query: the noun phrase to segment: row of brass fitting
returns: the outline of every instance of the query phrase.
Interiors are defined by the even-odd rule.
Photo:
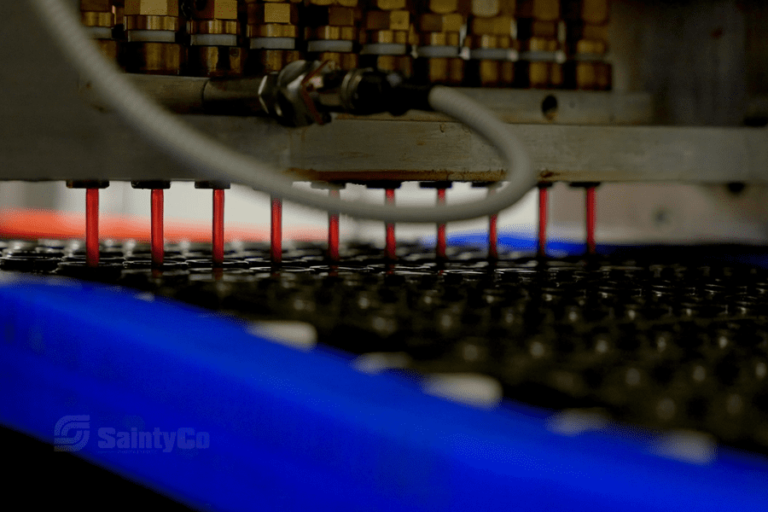
[[[361,65],[387,71],[397,71],[408,77],[413,77],[413,58],[411,54],[411,48],[418,43],[414,21],[415,6],[409,0],[369,0],[362,18],[361,48]]]
[[[305,21],[304,36],[307,46],[308,58],[321,61],[331,61],[340,69],[350,70],[360,67],[359,54],[360,28],[362,12],[358,0],[307,0],[303,16]]]
[[[566,40],[565,49],[567,60],[565,64],[565,81],[564,86],[571,89],[590,90],[610,90],[612,86],[612,65],[605,60],[608,52],[608,25],[610,16],[609,9],[609,0],[562,0],[563,12],[566,29]]]
[[[105,54],[119,62],[130,73],[206,76],[242,76],[278,71],[289,63],[301,59],[332,61],[341,69],[368,67],[401,73],[424,83],[494,87],[557,88],[609,90],[612,69],[605,59],[607,48],[608,0],[81,0],[82,19]],[[412,50],[415,46],[418,58],[414,60]]]
[[[526,74],[517,68],[525,64],[521,62],[513,62],[510,55],[520,49],[520,41],[517,36],[516,11],[516,0],[471,0],[465,45],[469,49],[470,58],[467,64],[467,82],[474,86],[495,87],[516,86],[521,77]]]
[[[145,74],[174,75],[185,73],[196,76],[243,76],[247,50],[242,45],[238,6],[238,0],[214,0],[189,2],[185,3],[178,0],[80,0],[82,22],[86,26],[104,54],[117,62],[128,72]],[[187,8],[188,12],[182,12],[182,8]]]
[[[88,32],[98,45],[102,53],[110,60],[117,61],[119,56],[118,49],[118,43],[114,37],[114,33],[116,25],[116,14],[117,8],[113,0],[80,0],[81,19],[82,23]]]
[[[414,71],[417,79],[422,82],[449,85],[460,85],[464,83],[466,76],[466,64],[459,54],[462,44],[460,33],[467,19],[467,6],[457,0],[423,0],[418,6],[419,13],[416,28],[416,40],[419,57],[416,61]]]
[[[278,71],[291,62],[299,60],[304,57],[300,47],[299,4],[295,1],[280,0],[276,1],[244,0],[245,8],[244,21],[246,25],[246,41],[251,53],[251,60],[248,65],[248,74],[257,74]]]
[[[517,24],[518,54],[518,60],[515,69],[515,85],[526,88],[558,88],[564,84],[562,63],[558,56],[562,53],[562,44],[560,39],[561,13],[559,0],[518,0],[515,11]]]

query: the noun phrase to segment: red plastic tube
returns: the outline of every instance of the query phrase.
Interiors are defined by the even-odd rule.
[[[446,249],[447,245],[446,236],[446,223],[437,224],[437,235],[436,256],[438,260],[446,260]],[[438,188],[437,191],[437,205],[445,205],[446,201],[446,189]]]
[[[86,190],[86,262],[88,267],[97,267],[99,263],[99,189],[94,188]]]
[[[224,213],[225,191],[221,189],[215,189],[213,192],[213,220],[212,243],[213,247],[212,254],[213,264],[221,266],[224,262]]]
[[[593,255],[596,253],[595,230],[596,218],[595,214],[596,204],[596,187],[586,187],[586,229],[587,233],[586,235],[587,251],[589,255]]]
[[[281,264],[282,260],[282,202],[281,198],[271,197],[271,255],[272,263],[276,265]]]
[[[395,227],[395,223],[386,223],[386,247],[385,254],[387,260],[396,261],[396,248]],[[385,192],[386,204],[394,206],[395,204],[395,189],[386,189]]]
[[[151,247],[152,261],[155,266],[162,266],[164,262],[164,228],[163,224],[164,218],[164,191],[161,189],[155,189],[151,191]]]
[[[337,262],[340,260],[339,253],[339,214],[334,212],[329,213],[328,249],[328,256],[330,261]],[[336,189],[331,189],[329,192],[330,197],[338,199],[340,196],[340,191]]]
[[[539,186],[539,222],[538,245],[538,255],[545,258],[546,254],[547,225],[548,197],[548,187],[544,186]]]
[[[489,234],[488,257],[489,259],[494,260],[498,259],[498,215],[494,214],[489,217]],[[496,189],[492,186],[488,188],[488,196],[494,195]]]

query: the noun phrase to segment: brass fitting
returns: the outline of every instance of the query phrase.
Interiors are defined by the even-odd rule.
[[[133,73],[160,75],[180,75],[184,60],[184,49],[180,44],[156,42],[127,43],[126,52],[126,71]]]
[[[366,31],[362,33],[361,40],[364,43],[383,43],[388,44],[393,43],[405,45],[409,44],[411,38],[409,32],[386,30],[375,30],[373,31]]]
[[[516,5],[515,0],[471,0],[467,35],[464,44],[470,51],[470,59],[467,63],[466,80],[467,85],[490,87],[503,87],[512,85],[515,78],[515,68],[511,58],[512,52],[518,49],[518,43],[514,36],[516,29],[514,14]]]
[[[247,21],[246,30],[249,52],[246,74],[259,74],[279,71],[286,65],[302,58],[299,48],[299,4],[302,0],[266,0],[245,0]]]
[[[115,26],[115,17],[113,11],[111,0],[80,0],[81,19],[84,26],[89,27],[107,28],[110,29]]]
[[[515,67],[515,82],[518,87],[527,88],[558,88],[563,86],[562,44],[559,38],[561,22],[560,0],[518,0],[516,9],[518,36],[520,47],[520,52]]]
[[[426,0],[426,6],[430,12],[437,14],[450,14],[459,11],[459,4],[458,0]]]
[[[609,16],[609,0],[562,0],[563,18],[567,21],[580,21],[586,24],[597,25],[604,25],[608,22]]]
[[[95,41],[103,55],[113,61],[118,61],[118,45],[113,36],[113,30],[115,26],[115,17],[111,0],[80,0],[81,19],[82,23]]]
[[[521,52],[532,52],[553,53],[559,50],[560,44],[557,39],[542,37],[534,37],[520,42],[520,48]]]
[[[236,20],[238,11],[238,0],[208,0],[204,2],[197,2],[194,9],[193,20]]]
[[[533,19],[541,21],[546,21],[555,22],[559,21],[560,15],[560,0],[517,0],[516,14],[519,19]]]
[[[612,65],[607,62],[599,60],[569,60],[564,65],[565,87],[573,89],[586,90],[606,91],[611,89],[612,85]]]
[[[126,44],[125,59],[127,72],[149,74],[174,75],[181,74],[186,56],[185,48],[177,42],[178,34],[182,27],[179,15],[179,0],[124,0],[124,26],[128,43]]]
[[[244,75],[247,53],[246,49],[236,46],[225,46],[197,46],[189,48],[189,73],[195,76],[220,77],[235,77]]]
[[[305,0],[305,7],[303,13],[303,18],[305,26],[305,39],[307,43],[307,50],[311,59],[334,62],[337,68],[347,70],[359,67],[358,45],[359,39],[359,22],[361,15],[357,0]]]
[[[240,28],[238,22],[238,4],[237,0],[207,0],[205,3],[197,4],[192,13],[192,19],[187,22],[187,30],[190,35],[232,35],[236,36],[240,34]]]
[[[251,2],[247,4],[248,12],[249,26],[255,26],[267,24],[281,24],[297,26],[299,21],[298,16],[298,6],[294,3],[283,2],[279,3],[275,2]]]
[[[408,32],[410,25],[411,12],[405,10],[397,10],[395,11],[368,11],[365,16],[364,28],[367,30],[387,30]]]
[[[407,4],[406,0],[370,0],[368,3],[368,9],[372,10],[391,11],[401,10],[405,10]]]
[[[195,4],[191,19],[187,23],[187,31],[190,36],[188,67],[190,74],[197,76],[220,77],[242,76],[244,72],[247,53],[245,49],[238,46],[238,38],[241,32],[238,17],[238,0],[208,0],[204,2]]]
[[[557,21],[542,21],[534,19],[520,19],[517,26],[518,28],[517,35],[520,40],[525,40],[536,37],[542,37],[557,40],[559,24]]]
[[[86,12],[90,11],[95,12],[112,12],[112,0],[80,0],[80,8],[81,12]]]
[[[540,61],[520,60],[515,65],[516,85],[521,88],[545,89],[552,88],[559,88],[564,84],[563,65],[555,61],[545,60]]]
[[[441,14],[427,13],[419,16],[419,22],[418,26],[420,31],[430,33],[434,32],[445,33],[459,33],[464,23],[464,18],[460,13]]]
[[[464,61],[459,56],[461,43],[460,32],[465,22],[466,13],[459,11],[459,0],[423,0],[417,2],[418,58],[413,66],[416,79],[425,83],[452,85],[460,85],[464,80]]]
[[[146,31],[179,32],[181,25],[179,17],[163,16],[125,16],[125,30],[130,31],[139,30]]]
[[[125,10],[125,16],[168,16],[179,17],[179,0],[125,0],[124,4]]]
[[[362,22],[362,32],[360,36],[360,41],[362,45],[360,63],[364,67],[371,67],[385,71],[397,71],[408,77],[413,75],[413,60],[410,54],[410,47],[418,42],[418,36],[412,21],[413,15],[406,0],[367,0]]]
[[[373,54],[363,54],[360,59],[361,63],[361,67],[368,67],[382,71],[390,71],[397,72],[406,77],[413,77],[413,59],[410,54],[394,55],[383,54],[379,55]]]
[[[113,28],[113,35],[114,39],[120,42],[125,41],[125,13],[124,0],[111,0],[115,20],[115,24]]]
[[[566,53],[567,61],[564,66],[565,84],[567,88],[586,90],[609,90],[612,85],[612,66],[605,59],[608,49],[609,0],[563,0],[563,13],[566,24]]]

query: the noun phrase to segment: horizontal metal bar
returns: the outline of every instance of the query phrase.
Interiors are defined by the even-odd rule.
[[[647,125],[654,124],[654,106],[651,96],[645,93],[602,92],[582,91],[496,89],[478,88],[455,88],[460,92],[474,99],[493,111],[503,120],[509,123],[532,124]],[[436,113],[412,111],[401,117],[396,118],[387,114],[370,116],[365,119],[390,120],[431,121],[447,121],[446,117]],[[355,117],[342,115],[338,119],[351,119]]]
[[[144,75],[127,75],[134,86],[162,106],[176,113],[204,113],[204,91],[209,81],[209,78],[191,77],[179,77]],[[104,112],[108,112],[111,108],[103,100],[93,86],[90,81],[81,79],[79,85],[79,90],[84,102]]]
[[[231,115],[253,115],[261,113],[262,107],[257,94],[262,77],[213,80],[199,77],[178,77],[130,74],[126,75],[134,87],[163,107],[173,112],[181,114],[208,114],[215,113]],[[85,103],[94,107],[103,112],[110,112],[110,107],[93,87],[90,81],[81,80],[79,89]]]
[[[650,95],[643,93],[625,93],[467,88],[457,88],[463,93],[491,109],[505,121],[511,123],[571,124],[652,124],[654,110]],[[262,78],[242,78],[213,80],[197,77],[179,77],[130,74],[126,75],[135,87],[162,106],[176,113],[184,114],[221,113],[240,115],[252,115],[262,110],[256,94]],[[386,113],[366,118],[381,120],[396,119],[416,121],[447,121],[446,117],[436,113],[412,111],[403,116],[394,118]],[[80,91],[85,103],[104,111],[110,110],[88,81],[80,81]],[[340,119],[354,119],[354,116],[341,116]]]
[[[501,178],[502,165],[493,149],[460,124],[454,122],[339,118],[329,125],[289,130],[266,119],[210,116],[189,116],[188,121],[203,131],[300,179],[365,181],[387,179],[484,181]],[[727,182],[768,183],[768,130],[753,128],[718,128],[517,124],[509,129],[523,140],[542,179],[553,181],[671,181],[697,183],[722,183]],[[0,166],[0,179],[64,180],[96,178],[118,180],[162,179],[183,180],[199,178],[149,146],[112,115],[100,115],[98,136],[57,127],[40,133],[37,139],[15,138],[12,130],[0,139],[0,154],[4,154],[4,165]],[[37,151],[29,147],[33,141]]]
[[[529,150],[541,179],[547,181],[669,181],[699,183],[719,183],[737,181],[768,184],[768,130],[757,129],[650,127],[510,125],[510,130],[521,139]],[[368,175],[393,174],[397,177],[417,179],[477,180],[498,179],[502,166],[494,151],[477,137],[457,123],[440,123],[384,121],[343,121],[326,130],[308,129],[291,134],[292,165],[298,175],[327,180],[374,179]],[[333,141],[344,141],[343,148],[334,147]]]

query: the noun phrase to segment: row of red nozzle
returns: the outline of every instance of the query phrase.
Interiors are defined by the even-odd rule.
[[[86,261],[88,266],[94,267],[99,265],[99,190],[108,186],[107,181],[84,181],[80,182],[68,182],[69,188],[86,188]],[[170,182],[165,181],[133,182],[134,188],[151,190],[151,251],[153,265],[162,266],[164,262],[164,233],[163,228],[164,206],[164,190],[170,188]],[[224,212],[225,190],[230,188],[229,182],[196,182],[197,189],[209,189],[213,191],[212,257],[214,267],[224,264]],[[277,197],[271,197],[271,258],[274,265],[282,264],[282,200]],[[589,256],[596,253],[595,233],[595,194],[597,183],[578,184],[586,190],[586,245]],[[537,252],[539,257],[546,257],[548,194],[551,183],[542,182],[538,185],[539,215],[538,243]],[[332,262],[340,262],[339,240],[339,213],[329,212],[328,259]],[[498,215],[492,215],[489,219],[488,257],[491,261],[498,259]],[[390,261],[396,261],[395,223],[386,223],[386,235],[385,258]],[[437,224],[436,260],[447,261],[446,224]],[[450,182],[435,182],[422,184],[426,188],[436,188],[438,205],[446,205],[446,191],[450,186]],[[386,204],[395,207],[395,191],[398,186],[384,185]],[[340,187],[329,187],[330,197],[340,198]],[[498,184],[486,184],[489,195],[495,193]]]

